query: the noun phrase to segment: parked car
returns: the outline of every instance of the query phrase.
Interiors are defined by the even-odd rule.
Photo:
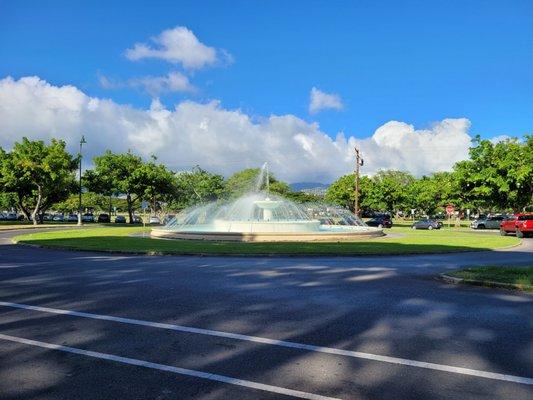
[[[5,215],[5,220],[10,221],[14,221],[18,220],[18,216],[17,213],[11,212],[10,212]]]
[[[74,222],[78,222],[78,215],[76,214],[69,214],[66,220],[66,221],[70,223]]]
[[[384,216],[380,216],[372,219],[366,222],[366,225],[373,227],[384,228],[391,228],[392,226],[392,221],[390,217]]]
[[[86,213],[82,215],[82,222],[95,222],[95,219],[93,214],[89,213]]]
[[[133,216],[133,223],[143,223],[143,219],[139,216]]]
[[[0,213],[0,221],[2,221],[6,220],[6,215],[4,213]]]
[[[497,215],[495,216],[491,216],[483,218],[479,218],[473,221],[470,226],[473,229],[499,229],[500,227],[501,222],[507,217],[503,215]]]
[[[125,216],[119,215],[120,216],[116,216],[114,222],[117,223],[126,223],[126,219]]]
[[[97,223],[109,223],[110,221],[110,215],[105,213],[102,213],[98,215]]]
[[[427,229],[429,230],[438,229],[442,228],[438,221],[427,219],[424,220],[420,220],[412,224],[412,229]]]
[[[52,220],[56,222],[63,222],[64,220],[64,215],[62,214],[57,214],[53,216]]]
[[[159,217],[155,216],[150,216],[149,220],[149,224],[161,224],[161,219],[160,221]]]
[[[533,214],[516,214],[506,218],[501,222],[500,227],[500,234],[504,236],[510,233],[515,233],[517,237],[522,238],[529,235],[533,234]]]
[[[361,217],[364,218],[374,218],[376,214],[374,211],[370,210],[363,210],[361,213]]]

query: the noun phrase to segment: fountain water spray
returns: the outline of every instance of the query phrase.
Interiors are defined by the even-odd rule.
[[[270,193],[270,180],[268,164],[264,163],[250,191],[242,196],[232,201],[217,201],[183,210],[164,227],[152,230],[152,236],[159,237],[187,239],[253,241],[348,241],[383,235],[382,229],[367,227],[361,219],[346,209],[321,203],[305,204],[297,204],[283,197]]]

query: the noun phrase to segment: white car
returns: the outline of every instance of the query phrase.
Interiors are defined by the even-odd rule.
[[[159,218],[160,217],[155,216],[151,216],[149,219],[149,224],[160,224],[161,222]]]

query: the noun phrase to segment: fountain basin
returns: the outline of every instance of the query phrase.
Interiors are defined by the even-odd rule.
[[[225,226],[228,230],[222,231],[209,224],[202,226],[196,226],[192,229],[169,230],[163,229],[152,229],[151,236],[157,238],[199,240],[220,241],[251,242],[351,242],[383,236],[383,230],[378,228],[355,226],[333,226],[313,224],[314,230],[307,230],[311,225],[289,223],[285,224],[285,229],[292,229],[292,231],[280,231],[279,221],[272,222],[254,221],[232,221],[232,227]],[[235,231],[239,228],[244,228],[240,231]]]

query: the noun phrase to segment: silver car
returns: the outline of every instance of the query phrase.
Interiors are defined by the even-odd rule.
[[[490,216],[485,218],[479,219],[474,220],[471,224],[470,227],[473,229],[498,229],[500,228],[500,224],[506,217],[502,215],[497,215],[499,216]]]

